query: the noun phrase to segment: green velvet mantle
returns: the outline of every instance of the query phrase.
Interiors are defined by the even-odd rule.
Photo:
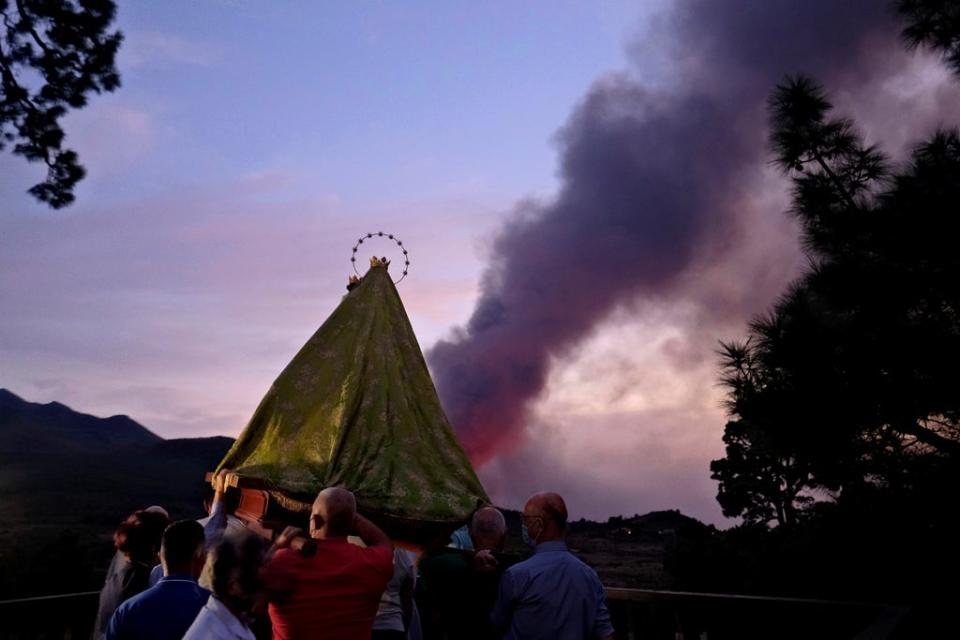
[[[321,488],[342,484],[356,494],[361,512],[386,520],[428,524],[464,522],[479,500],[489,500],[445,415],[402,302],[386,268],[373,266],[276,379],[244,430],[219,466],[264,482],[285,508],[303,512]]]

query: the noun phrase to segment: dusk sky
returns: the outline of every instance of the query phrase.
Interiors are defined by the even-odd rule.
[[[555,489],[567,496],[572,517],[602,518],[669,508],[724,526],[707,465],[722,454],[723,415],[715,352],[719,340],[744,336],[746,321],[767,308],[804,263],[787,210],[789,183],[768,164],[763,100],[786,73],[808,72],[824,83],[839,108],[896,157],[939,123],[957,124],[958,89],[935,58],[900,47],[896,22],[884,2],[701,0],[630,2],[208,2],[119,2],[118,26],[125,34],[118,64],[124,85],[65,118],[67,140],[88,170],[73,207],[51,212],[24,192],[41,177],[40,168],[0,152],[0,386],[34,402],[57,401],[94,415],[127,414],[164,437],[238,435],[273,380],[344,295],[351,247],[360,234],[381,229],[398,235],[411,250],[412,270],[398,289],[444,399],[494,500],[514,509],[534,490]],[[494,390],[482,407],[474,407],[479,388]],[[519,383],[500,370],[513,366],[527,377]],[[387,243],[370,249],[392,256]]]

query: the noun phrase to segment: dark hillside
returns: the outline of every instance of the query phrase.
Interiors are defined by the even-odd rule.
[[[165,440],[126,416],[100,418],[76,412],[59,403],[32,404],[5,390],[0,390],[0,513],[5,514],[0,524],[0,597],[96,588],[110,555],[110,534],[118,522],[133,510],[155,504],[163,505],[174,518],[202,516],[202,502],[209,492],[203,474],[215,467],[232,443],[232,438],[220,437]]]
[[[203,480],[205,472],[213,469],[234,441],[221,437],[164,440],[128,417],[98,418],[77,412],[59,403],[37,404],[28,402],[7,391],[0,390],[0,513],[5,514],[0,524],[0,598],[99,589],[112,549],[109,536],[121,519],[134,510],[155,504],[165,507],[173,518],[200,517],[210,489]],[[707,530],[707,526],[674,510],[627,517],[614,517],[605,522],[571,521],[568,540],[571,550],[597,569],[607,586],[669,588],[675,581],[664,568],[664,555],[682,530]],[[509,550],[523,554],[518,511],[507,510]]]

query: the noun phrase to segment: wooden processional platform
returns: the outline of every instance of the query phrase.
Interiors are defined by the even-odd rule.
[[[288,526],[295,526],[306,531],[309,527],[309,512],[286,509],[268,482],[231,472],[227,475],[225,490],[230,514],[242,521],[246,527],[268,540],[272,540]],[[416,521],[365,512],[361,507],[360,512],[384,530],[395,545],[418,552],[436,545],[445,546],[454,530],[462,526],[465,522],[432,522]],[[210,482],[214,474],[208,473],[205,479]]]

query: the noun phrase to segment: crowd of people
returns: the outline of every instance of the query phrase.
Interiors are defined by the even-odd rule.
[[[526,559],[503,552],[507,529],[503,513],[491,506],[481,506],[445,546],[414,552],[394,545],[379,527],[358,512],[354,494],[342,487],[324,488],[313,503],[308,531],[289,527],[270,544],[226,513],[223,472],[214,478],[214,498],[209,519],[172,521],[161,507],[151,507],[128,517],[114,534],[116,552],[101,593],[93,640],[250,640],[266,637],[282,640],[313,638],[392,640],[553,639],[588,640],[614,637],[603,588],[595,571],[569,553],[564,541],[568,513],[562,497],[554,493],[535,494],[525,503],[521,532],[532,553]]]

